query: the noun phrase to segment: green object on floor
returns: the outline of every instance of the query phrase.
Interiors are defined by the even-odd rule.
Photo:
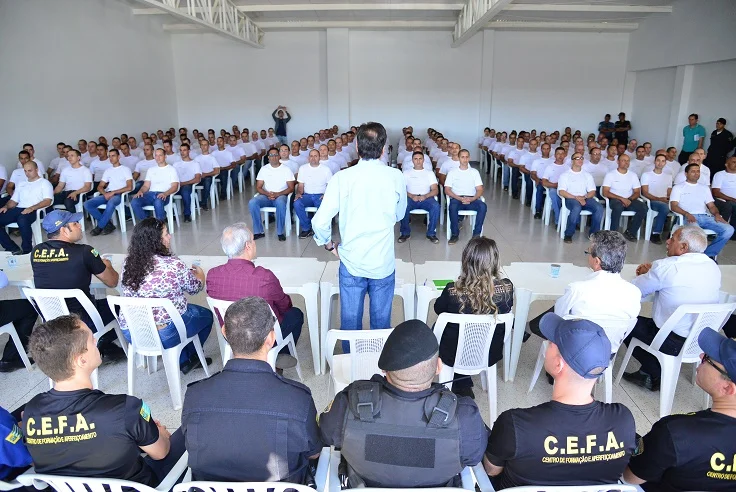
[[[433,282],[435,286],[438,290],[442,290],[446,287],[448,283],[453,282],[453,280],[452,279],[448,279],[444,280],[434,279]]]

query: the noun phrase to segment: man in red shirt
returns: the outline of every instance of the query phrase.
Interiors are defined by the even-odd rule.
[[[254,265],[253,261],[257,256],[256,245],[252,232],[245,223],[237,223],[225,228],[221,237],[221,246],[228,258],[227,263],[209,270],[206,281],[206,289],[209,296],[216,299],[234,301],[251,296],[259,297],[265,300],[272,309],[279,322],[283,336],[292,333],[296,345],[301,333],[304,317],[301,310],[293,306],[289,295],[285,294],[279,281],[270,270]]]

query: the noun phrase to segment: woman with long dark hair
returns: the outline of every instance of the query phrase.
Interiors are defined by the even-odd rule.
[[[513,285],[509,278],[501,278],[499,252],[495,241],[489,238],[478,236],[470,240],[463,251],[462,258],[461,273],[456,282],[449,282],[435,303],[434,310],[438,315],[444,313],[485,315],[494,314],[505,314],[510,313],[513,305]],[[439,354],[443,363],[448,366],[454,366],[460,327],[454,323],[447,323],[440,342]],[[489,366],[496,364],[503,356],[504,323],[498,323],[493,336],[489,356]],[[474,397],[472,379],[468,376],[455,381],[451,390],[458,395]]]
[[[213,316],[209,309],[193,304],[188,304],[185,294],[195,295],[203,289],[205,282],[205,274],[199,266],[187,267],[182,260],[172,254],[170,247],[170,235],[165,222],[152,217],[139,221],[134,229],[123,268],[122,287],[122,295],[126,297],[165,298],[171,300],[183,319],[188,337],[197,334],[203,346],[211,330]],[[164,348],[170,348],[180,343],[179,335],[169,315],[165,310],[156,308],[153,313]],[[200,362],[193,344],[189,343],[182,351],[180,359],[180,366],[184,375],[199,366]],[[121,326],[126,339],[130,340],[130,335],[125,326]]]

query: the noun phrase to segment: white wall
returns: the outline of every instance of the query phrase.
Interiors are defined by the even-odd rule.
[[[507,129],[535,129],[549,131],[571,126],[585,133],[596,132],[598,124],[606,113],[617,114],[621,109],[628,39],[626,34],[535,32],[500,32],[495,33],[494,61],[491,115],[492,127]]]
[[[705,128],[709,135],[715,129],[715,123],[717,119],[723,117],[729,122],[727,126],[732,132],[736,131],[736,98],[733,93],[733,87],[736,80],[736,59],[727,62],[715,63],[709,63],[695,66],[693,77],[693,85],[690,100],[689,113],[697,113],[700,118],[700,122]],[[705,142],[706,150],[711,140],[708,135]]]
[[[58,1],[36,0],[0,0],[0,106],[3,116],[0,121],[0,164],[14,168],[21,145],[28,140],[35,145],[39,157],[46,162],[56,156],[56,143],[60,140],[76,145],[78,138],[95,139],[102,134],[110,138],[121,133],[138,134],[144,130],[176,126],[177,113],[170,39],[163,31],[159,19],[133,18],[130,7],[122,2],[106,0],[70,0]]]
[[[651,142],[654,150],[671,146],[674,142],[667,142],[667,130],[669,122],[675,84],[676,67],[642,71],[636,73],[636,83],[634,93],[634,110],[631,115],[632,123],[632,129],[631,136],[638,139],[642,144],[645,140]]]
[[[293,117],[287,128],[290,137],[303,136],[327,126],[326,70],[325,59],[325,31],[272,33],[267,35],[266,49],[255,49],[238,42],[212,34],[190,34],[172,36],[172,43],[178,103],[179,123],[191,130],[196,128],[204,132],[209,128],[229,128],[234,124],[254,130],[266,129],[274,125],[271,115],[276,106],[285,105]]]

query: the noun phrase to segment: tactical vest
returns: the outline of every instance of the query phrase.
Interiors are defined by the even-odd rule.
[[[348,410],[343,431],[342,455],[354,473],[363,480],[368,487],[392,487],[396,488],[441,487],[453,482],[463,468],[460,458],[459,422],[456,417],[457,397],[441,385],[433,384],[432,393],[425,398],[414,400],[403,398],[384,388],[385,382],[369,381],[354,382],[348,393]]]

